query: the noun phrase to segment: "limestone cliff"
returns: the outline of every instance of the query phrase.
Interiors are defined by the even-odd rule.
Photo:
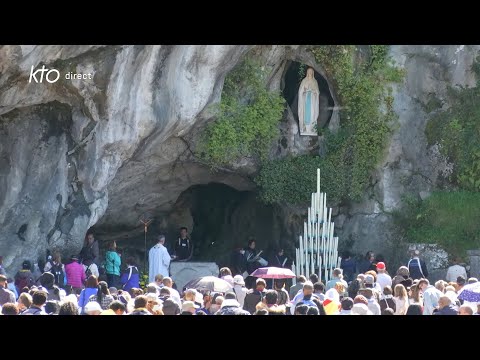
[[[0,46],[0,252],[7,268],[16,269],[24,258],[35,259],[43,255],[46,248],[62,248],[65,254],[78,252],[87,229],[94,225],[115,231],[104,238],[140,235],[138,217],[145,212],[153,212],[162,219],[157,227],[166,228],[172,218],[194,226],[191,214],[181,209],[170,215],[180,195],[192,186],[213,182],[226,184],[240,191],[254,190],[251,177],[258,169],[247,159],[232,169],[213,173],[192,155],[192,148],[203,125],[211,118],[210,105],[219,101],[225,76],[251,48],[270,71],[268,87],[284,91],[286,67],[292,62],[300,62],[311,66],[326,79],[333,103],[337,104],[337,94],[324,70],[302,46],[23,46]],[[363,252],[370,248],[386,251],[396,241],[389,212],[399,206],[403,191],[416,191],[423,196],[433,189],[439,172],[446,165],[428,151],[424,134],[426,115],[424,107],[431,93],[443,98],[448,84],[474,85],[470,68],[479,46],[391,46],[391,55],[406,71],[405,81],[394,88],[395,108],[400,120],[385,154],[385,159],[378,167],[364,201],[349,208],[340,209],[336,220],[341,241],[351,241],[355,250]],[[271,150],[274,157],[318,151],[318,140],[299,136],[294,114],[287,110],[279,144]],[[281,236],[294,238],[299,218],[290,210],[276,208],[277,222],[283,222]],[[29,83],[31,68],[38,69],[43,65],[62,74],[57,82]],[[64,73],[93,73],[92,80],[66,80]],[[329,116],[328,125],[332,130],[341,126],[335,109]]]

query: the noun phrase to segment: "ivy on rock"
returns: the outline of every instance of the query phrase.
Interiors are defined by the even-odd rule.
[[[447,157],[450,162],[454,164],[453,171],[448,180],[453,184],[464,190],[475,191],[480,191],[480,89],[479,85],[480,65],[477,60],[474,64],[472,69],[477,77],[477,86],[473,88],[455,88],[451,87],[449,90],[452,106],[446,110],[435,113],[431,118],[427,124],[426,131],[427,138],[429,145],[438,144],[441,154]]]
[[[197,151],[198,155],[213,168],[228,165],[243,157],[255,158],[264,162],[273,143],[279,137],[279,130],[278,125],[285,107],[285,101],[279,92],[268,91],[265,86],[266,72],[261,65],[248,57],[246,60],[229,73],[225,80],[221,101],[216,110],[216,120],[208,125],[202,135]]]
[[[403,71],[395,67],[388,57],[388,47],[381,45],[369,46],[370,54],[362,58],[356,46],[344,45],[326,45],[310,47],[317,62],[323,66],[332,80],[340,101],[341,130],[335,134],[326,133],[326,156],[322,158],[315,156],[301,156],[297,158],[287,158],[275,161],[262,167],[256,181],[260,188],[262,198],[267,202],[285,202],[293,204],[301,204],[307,202],[311,192],[315,189],[316,167],[320,167],[322,174],[322,191],[326,191],[330,200],[334,203],[355,200],[360,200],[370,182],[370,175],[382,156],[394,120],[396,116],[393,110],[393,100],[389,83],[401,81],[403,77]]]

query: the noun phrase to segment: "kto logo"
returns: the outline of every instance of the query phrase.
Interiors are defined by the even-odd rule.
[[[31,83],[32,79],[37,83],[42,83],[43,81],[44,75],[45,73],[45,78],[47,82],[51,83],[55,83],[59,79],[60,75],[59,71],[55,69],[47,69],[44,64],[41,69],[37,69],[34,73],[34,66],[32,65],[30,74],[29,83]],[[37,76],[40,71],[39,79],[38,80]]]

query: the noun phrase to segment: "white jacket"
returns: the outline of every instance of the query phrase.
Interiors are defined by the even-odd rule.
[[[466,279],[467,279],[467,275],[466,270],[463,266],[459,265],[453,265],[448,268],[446,278],[447,282],[456,282],[458,277],[462,276]]]

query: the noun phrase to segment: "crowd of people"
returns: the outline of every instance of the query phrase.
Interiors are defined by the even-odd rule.
[[[177,289],[174,280],[169,275],[168,268],[170,261],[190,259],[191,255],[191,243],[186,234],[186,229],[182,228],[175,256],[170,256],[164,246],[165,237],[160,235],[149,253],[149,284],[140,289],[140,273],[132,258],[127,258],[122,266],[122,260],[116,249],[116,243],[112,240],[102,262],[99,255],[98,244],[92,233],[86,236],[84,245],[79,255],[72,255],[66,265],[58,252],[48,257],[42,271],[26,260],[13,278],[7,276],[0,263],[0,314],[5,315],[224,315],[472,315],[480,314],[480,303],[463,302],[458,296],[465,284],[478,282],[476,278],[467,279],[465,268],[456,263],[448,269],[446,281],[429,282],[427,269],[418,252],[414,252],[406,265],[399,268],[394,274],[389,274],[385,261],[376,261],[373,252],[368,252],[364,260],[358,264],[347,254],[343,258],[341,267],[333,270],[331,279],[324,283],[317,275],[299,276],[293,285],[283,279],[268,280],[249,276],[262,262],[255,249],[255,240],[250,238],[247,248],[240,253],[244,258],[233,262],[232,269],[224,266],[217,275],[231,286],[227,292],[191,288]],[[288,262],[281,248],[269,262],[276,267],[288,267]]]

